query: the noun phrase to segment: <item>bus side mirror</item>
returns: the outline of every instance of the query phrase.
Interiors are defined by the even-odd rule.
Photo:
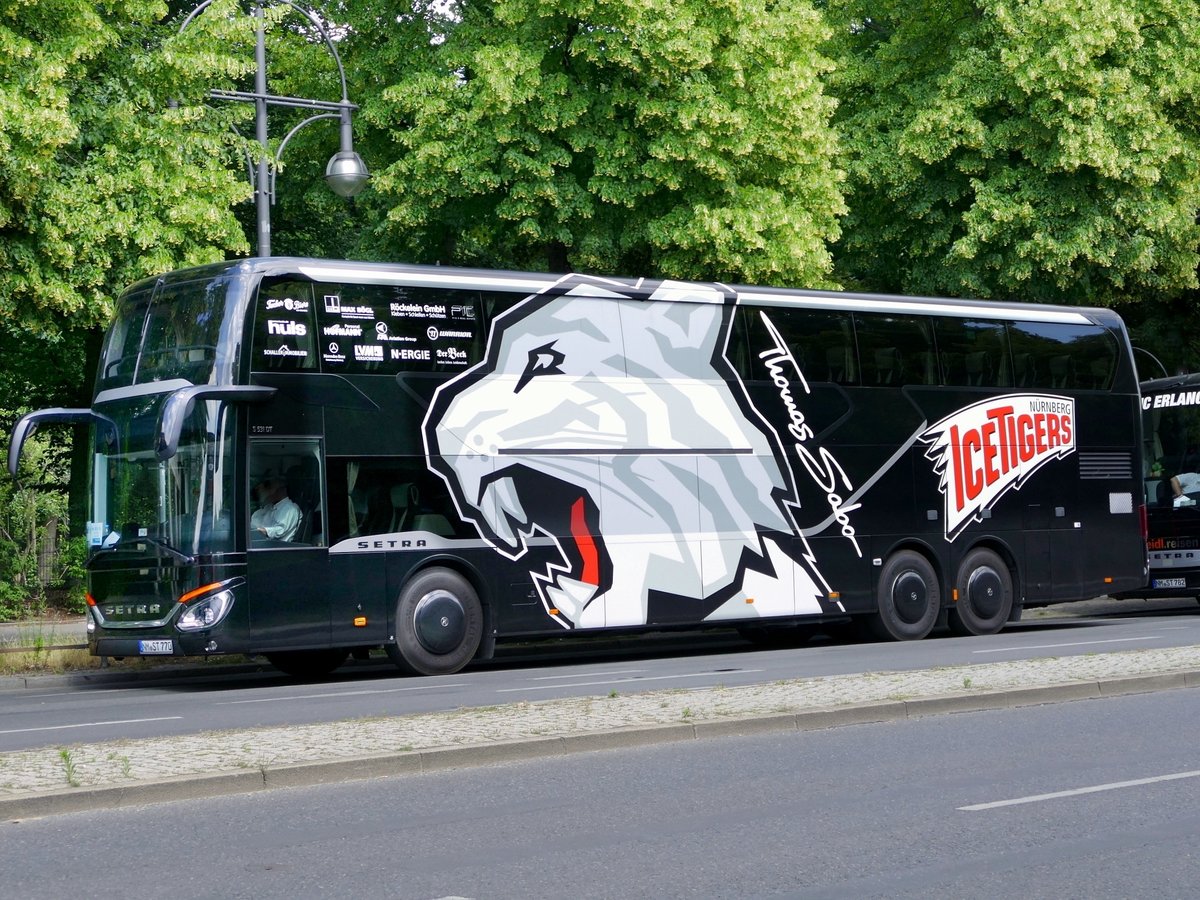
[[[184,423],[197,401],[216,400],[227,402],[264,402],[272,398],[277,392],[277,388],[257,385],[244,386],[234,385],[200,385],[180,389],[171,394],[164,403],[159,420],[155,445],[156,456],[160,460],[167,460],[176,454]]]
[[[18,470],[20,457],[25,441],[44,423],[71,424],[95,424],[102,433],[105,441],[110,446],[116,442],[118,436],[116,424],[109,418],[90,409],[49,408],[29,413],[21,417],[14,426],[10,441],[7,463],[9,475],[15,479]]]

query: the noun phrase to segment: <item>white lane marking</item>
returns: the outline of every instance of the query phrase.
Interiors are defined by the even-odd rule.
[[[85,698],[97,694],[131,692],[138,689],[125,688],[97,689],[86,688],[82,690],[65,691],[31,694],[21,694],[20,697],[27,697],[30,699],[39,699],[62,696],[70,696],[78,698]]]
[[[1200,770],[1104,784],[1081,788],[1005,800],[958,807],[959,811],[977,811],[1038,802],[1112,790],[1190,778],[1200,777]]]
[[[528,679],[532,681],[541,681],[560,680],[574,678],[583,678],[635,674],[646,670],[633,669],[635,670],[618,670],[606,672],[595,672],[583,673],[572,675],[564,675],[544,676]]]
[[[1101,640],[1095,641],[1019,646],[971,651],[975,654],[997,653],[1035,649],[1052,649],[1081,646],[1086,646],[1147,640],[1162,639],[1161,635],[1148,636]]]
[[[0,735],[47,731],[67,729],[141,723],[175,720],[181,720],[183,716],[171,716],[167,717],[144,718],[125,720],[114,720],[40,727],[6,730],[0,731]]]
[[[446,683],[428,684],[410,687],[385,689],[369,689],[353,691],[332,692],[278,697],[258,698],[233,701],[221,701],[214,705],[232,705],[256,703],[282,702],[296,700],[319,699],[418,691],[423,690],[427,691],[435,688],[469,686],[470,682],[444,682]]]
[[[739,669],[734,672],[701,672],[676,675],[651,676],[643,678],[622,678],[589,682],[578,682],[571,684],[554,684],[502,689],[497,689],[496,693],[507,693],[531,690],[541,690],[587,686],[599,686],[630,683],[639,684],[652,681],[682,678],[715,677],[733,674],[749,674],[762,672],[762,669]]]

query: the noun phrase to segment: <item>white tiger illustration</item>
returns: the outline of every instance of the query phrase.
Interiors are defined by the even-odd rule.
[[[554,540],[564,562],[533,574],[547,612],[567,628],[646,624],[651,602],[686,606],[691,619],[819,612],[822,593],[808,567],[784,551],[796,530],[785,503],[795,497],[773,433],[751,407],[725,354],[733,297],[718,287],[662,282],[646,298],[614,303],[627,288],[599,279],[569,275],[553,289],[528,299],[495,320],[484,362],[438,389],[423,426],[429,466],[447,482],[459,511],[500,552],[513,559],[523,556],[531,540]]]

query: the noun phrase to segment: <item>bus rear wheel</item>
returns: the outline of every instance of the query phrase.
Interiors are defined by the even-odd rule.
[[[881,570],[877,591],[877,611],[867,620],[871,631],[878,638],[897,640],[919,640],[927,636],[936,623],[940,609],[941,597],[937,576],[931,564],[920,554],[910,550],[903,550],[890,557]]]
[[[345,648],[335,649],[292,651],[265,654],[271,665],[288,675],[299,678],[321,678],[331,673],[344,663],[349,653]]]
[[[385,647],[389,658],[403,671],[410,674],[429,675],[451,674],[460,670],[473,658],[480,645],[483,629],[483,610],[476,591],[464,577],[448,569],[434,568],[419,573],[402,589],[396,608],[394,642]]]
[[[961,635],[985,635],[998,633],[1010,618],[1013,607],[1013,593],[1011,573],[1002,559],[992,551],[978,547],[966,555],[959,567],[955,582],[957,598],[949,610],[947,622],[952,632]]]

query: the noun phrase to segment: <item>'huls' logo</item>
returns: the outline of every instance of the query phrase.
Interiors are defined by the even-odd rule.
[[[1011,394],[986,400],[958,410],[927,429],[919,438],[930,446],[925,454],[940,477],[939,487],[945,498],[945,538],[951,542],[973,521],[981,521],[983,511],[990,508],[1007,490],[1020,488],[1030,476],[1049,461],[1062,458],[1075,451],[1074,402],[1070,397],[1030,394]]]

